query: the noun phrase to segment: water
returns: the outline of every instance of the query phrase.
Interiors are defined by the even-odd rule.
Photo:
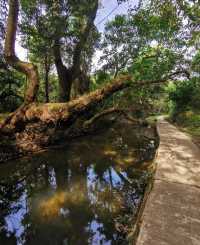
[[[13,161],[1,166],[0,167],[0,244],[9,245],[15,244],[20,245],[26,244],[35,245],[83,245],[88,244],[97,245],[128,244],[127,237],[134,222],[134,218],[139,205],[142,198],[149,174],[141,161],[147,162],[152,159],[155,151],[155,146],[152,140],[144,140],[143,135],[151,129],[135,128],[130,124],[121,126],[115,126],[100,134],[77,139],[60,149],[56,149],[41,153],[34,156]]]

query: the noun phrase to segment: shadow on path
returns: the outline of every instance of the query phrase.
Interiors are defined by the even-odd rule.
[[[156,160],[157,164],[154,186],[147,201],[144,211],[139,236],[137,241],[137,245],[200,245],[200,149],[192,142],[191,138],[163,119],[158,122],[158,130],[160,137],[160,144]]]

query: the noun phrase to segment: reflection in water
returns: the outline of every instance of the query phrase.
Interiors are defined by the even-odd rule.
[[[77,245],[92,244],[97,245],[128,244],[126,237],[130,231],[134,216],[140,203],[148,176],[148,172],[134,167],[136,162],[142,159],[148,160],[143,152],[147,152],[148,157],[152,158],[155,146],[150,146],[152,142],[142,142],[141,131],[134,131],[131,125],[126,125],[128,126],[119,128],[113,127],[100,135],[94,136],[89,136],[72,142],[69,147],[65,147],[36,155],[31,158],[21,159],[16,162],[12,162],[0,167],[0,244],[16,244],[21,245],[26,244],[58,245]]]

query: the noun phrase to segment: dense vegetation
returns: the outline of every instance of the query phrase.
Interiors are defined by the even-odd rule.
[[[170,114],[174,120],[178,120],[185,112],[193,117],[195,126],[199,127],[200,83],[200,58],[199,45],[200,35],[199,30],[200,10],[198,1],[184,0],[139,1],[138,5],[128,9],[125,15],[116,15],[114,19],[106,23],[104,32],[100,33],[94,22],[98,11],[101,7],[101,2],[97,0],[71,1],[51,1],[1,0],[0,39],[0,113],[5,114],[12,112],[1,125],[1,130],[3,135],[9,132],[23,132],[29,123],[38,122],[46,123],[51,129],[55,125],[65,125],[65,129],[77,124],[79,128],[85,128],[85,120],[91,120],[96,113],[102,113],[102,109],[112,113],[117,111],[131,109],[134,117],[146,117],[150,115],[164,114]],[[17,56],[15,49],[16,42],[20,43],[27,51],[28,62],[21,61]],[[97,53],[101,54],[98,67],[93,67],[93,60]],[[118,1],[119,5],[127,0]]]
[[[155,128],[156,117],[165,115],[169,120],[194,136],[200,144],[200,11],[199,0],[116,0],[117,7],[111,9],[108,15],[101,15],[102,4],[110,0],[0,0],[0,163],[11,161],[0,168],[0,244],[7,244],[125,244],[133,244],[137,234],[138,211],[148,186],[151,182],[154,169],[153,162],[159,142],[158,134]],[[126,13],[107,18],[125,3],[136,2],[135,6],[129,5]],[[21,59],[19,46],[23,47],[25,59]],[[104,31],[99,31],[99,23],[105,22]],[[182,166],[177,167],[178,171],[184,172]],[[24,155],[28,157],[15,160]],[[97,21],[100,14],[101,20]]]

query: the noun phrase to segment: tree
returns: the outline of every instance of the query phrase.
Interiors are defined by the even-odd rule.
[[[94,25],[94,21],[98,7],[98,0],[93,1],[89,0],[79,1],[55,1],[35,2],[30,5],[24,0],[22,5],[23,15],[21,29],[24,34],[24,38],[27,48],[33,51],[32,44],[37,43],[40,39],[40,44],[37,49],[35,49],[37,55],[39,50],[43,51],[40,56],[44,57],[46,53],[53,56],[58,76],[60,87],[60,101],[65,102],[70,99],[72,84],[74,84],[73,88],[74,92],[74,97],[89,91],[89,78],[87,74],[89,70],[89,64],[91,64],[91,60],[94,50],[95,43],[98,38],[97,30]],[[30,41],[34,39],[34,43]]]
[[[0,3],[0,69],[5,69],[6,67],[5,62],[3,58],[3,41],[5,37],[5,21],[7,14],[6,2],[5,0],[1,0]]]
[[[75,45],[72,57],[72,62],[70,67],[68,68],[64,65],[61,54],[61,47],[62,45],[61,40],[62,36],[58,35],[55,40],[54,53],[55,63],[59,79],[61,90],[60,100],[61,102],[70,100],[70,96],[72,84],[77,78],[79,81],[77,94],[83,89],[80,88],[83,83],[85,79],[88,80],[85,75],[81,69],[81,60],[84,49],[88,40],[88,37],[94,26],[94,22],[96,15],[98,7],[98,0],[94,1],[87,1],[83,3],[88,4],[89,8],[87,7],[82,10],[80,4],[77,5],[81,9],[80,13],[75,13],[75,16],[78,20],[79,27],[81,31],[80,31],[79,35],[78,40],[75,41]],[[57,7],[56,10],[57,15],[62,11]],[[86,22],[85,24],[82,18],[85,14]],[[86,86],[86,91],[88,91],[88,86]],[[73,5],[72,10],[73,12]]]
[[[37,67],[31,63],[23,62],[15,55],[15,45],[16,33],[18,21],[19,8],[19,4],[18,0],[9,0],[9,11],[6,31],[5,50],[5,56],[7,63],[11,65],[12,67],[28,76],[30,83],[27,89],[24,103],[16,112],[9,116],[1,126],[1,128],[5,128],[5,126],[11,127],[11,129],[19,130],[19,125],[29,121],[35,120],[37,118],[38,120],[55,121],[54,115],[56,116],[56,120],[60,120],[60,119],[65,121],[74,122],[79,115],[85,113],[90,108],[109,96],[113,93],[127,86],[127,80],[130,80],[130,77],[124,77],[116,81],[112,84],[107,86],[107,88],[101,90],[101,89],[87,96],[80,98],[80,100],[75,100],[71,103],[64,105],[63,104],[56,106],[56,110],[54,109],[52,114],[46,113],[47,117],[44,117],[43,111],[45,114],[48,110],[48,106],[42,107],[37,111],[43,112],[38,114],[37,114],[35,110],[35,105],[32,107],[31,103],[35,100],[37,94],[39,83],[39,79],[38,74]],[[77,54],[81,55],[80,54],[81,48],[79,48]],[[84,37],[84,41],[85,43],[86,34]],[[79,45],[83,45],[82,41]],[[78,58],[76,62],[80,62]],[[43,115],[41,118],[40,115]]]
[[[15,51],[15,43],[17,27],[19,11],[19,4],[18,0],[10,0],[9,3],[9,11],[7,23],[5,42],[4,56],[7,63],[17,70],[23,73],[28,77],[29,83],[28,87],[26,91],[25,99],[24,104],[29,104],[35,101],[39,85],[39,79],[38,74],[37,67],[31,63],[23,62],[16,56]]]
[[[150,12],[149,8],[145,7],[141,7],[137,9],[130,10],[128,15],[120,15],[116,16],[114,20],[106,24],[104,39],[101,47],[103,54],[99,62],[103,63],[102,69],[111,73],[114,77],[120,72],[126,70],[129,66],[133,64],[135,59],[137,59],[143,49],[150,47],[155,43],[159,43],[159,45],[172,50],[177,51],[176,49],[181,50],[180,41],[178,38],[178,35],[180,28],[179,20],[174,17],[173,20],[173,9],[169,9],[171,15],[167,16],[161,16],[158,14]]]
[[[5,26],[7,15],[7,1],[5,0],[1,0],[0,3],[0,99],[1,103],[0,108],[0,112],[8,112],[13,111],[22,103],[23,99],[23,98],[19,90],[19,89],[23,82],[23,76],[22,76],[17,72],[16,72],[6,64],[3,53],[3,44],[5,37]]]
[[[39,128],[39,140],[36,132],[36,142],[41,142],[42,147],[50,143],[59,130],[65,130],[65,134],[62,133],[62,137],[70,134],[74,127],[79,131],[83,130],[87,127],[86,118],[93,122],[91,118],[95,112],[94,108],[98,106],[103,101],[117,92],[130,87],[137,91],[144,87],[165,82],[174,75],[180,74],[180,71],[173,72],[174,66],[173,55],[164,47],[160,50],[147,50],[147,56],[152,52],[154,57],[142,57],[141,61],[139,57],[144,55],[140,52],[145,50],[143,46],[131,62],[128,62],[122,71],[123,75],[118,76],[114,79],[106,83],[100,88],[90,93],[73,100],[67,103],[54,103],[42,104],[32,103],[35,101],[39,84],[38,69],[34,64],[20,61],[15,54],[15,42],[19,11],[19,1],[9,0],[9,7],[8,22],[6,30],[5,55],[7,63],[20,72],[28,76],[30,82],[26,92],[25,101],[22,105],[1,124],[1,133],[14,133],[19,146],[20,135],[15,132],[22,132],[26,133],[26,128],[33,124],[33,128]],[[98,2],[93,3],[89,8],[80,8],[86,5],[80,5],[79,1],[76,2],[72,1],[73,5],[67,5],[72,2],[60,2],[44,1],[49,5],[40,5],[39,11],[47,13],[52,13],[52,21],[49,21],[50,16],[48,14],[46,20],[42,18],[41,27],[38,23],[40,23],[40,18],[37,18],[38,12],[37,6],[38,1],[31,3],[27,11],[34,13],[32,28],[28,29],[34,34],[28,45],[33,45],[32,51],[41,62],[42,54],[50,52],[52,47],[53,51],[51,56],[55,58],[60,79],[62,78],[63,85],[62,92],[66,93],[69,99],[72,84],[76,78],[80,77],[81,71],[83,65],[82,58],[85,52],[89,50],[90,44],[88,44],[88,34],[93,26],[93,22],[97,11]],[[70,41],[70,37],[73,37],[68,51],[63,53],[67,54],[66,59],[69,59],[67,63],[69,66],[65,65],[63,60],[61,48],[68,47],[63,45],[66,40],[62,37],[67,33],[73,32],[74,30],[76,34],[66,35],[68,44]],[[68,26],[63,26],[62,31],[57,28],[63,19],[67,19]],[[41,48],[34,52],[33,39],[39,37],[41,33],[41,39],[36,42],[36,47]],[[46,37],[44,32],[42,37],[42,31],[46,29],[45,21],[49,28]],[[134,63],[141,74],[137,75],[137,70],[131,68]],[[148,64],[148,69],[142,74],[142,69]],[[86,21],[82,23],[80,21],[82,15]],[[135,34],[130,33],[131,37],[135,41]],[[157,74],[160,68],[165,72]],[[122,110],[107,110],[111,112],[121,111]],[[74,28],[74,24],[83,28]],[[131,41],[127,44],[127,48],[131,46]],[[152,76],[147,76],[150,70]],[[29,4],[26,0],[22,4]],[[39,25],[41,28],[41,32],[38,31]],[[98,114],[93,118],[99,118]],[[78,7],[77,12],[75,7],[73,10],[74,6]],[[44,47],[46,43],[49,47]],[[35,136],[31,138],[31,143]],[[152,63],[155,70],[151,67]],[[27,17],[31,18],[32,14]],[[128,29],[126,34],[128,36]],[[101,115],[106,114],[102,112]],[[66,8],[70,6],[70,9]]]
[[[135,27],[129,17],[125,15],[117,15],[113,21],[107,23],[105,29],[105,33],[103,43],[101,44],[101,48],[103,52],[99,63],[103,63],[104,64],[102,68],[103,70],[108,71],[115,77],[117,76],[119,72],[126,69],[126,68],[138,54],[139,50],[142,45],[142,41],[137,34]]]
[[[48,40],[44,42],[45,41],[39,37],[41,36],[36,35],[32,35],[32,38],[29,38],[28,43],[29,57],[30,61],[36,64],[37,64],[40,77],[41,79],[41,83],[43,79],[44,81],[44,90],[45,98],[44,100],[47,104],[49,101],[49,87],[50,83],[49,78],[50,72],[53,66],[53,58],[50,46],[49,47],[49,42]]]

